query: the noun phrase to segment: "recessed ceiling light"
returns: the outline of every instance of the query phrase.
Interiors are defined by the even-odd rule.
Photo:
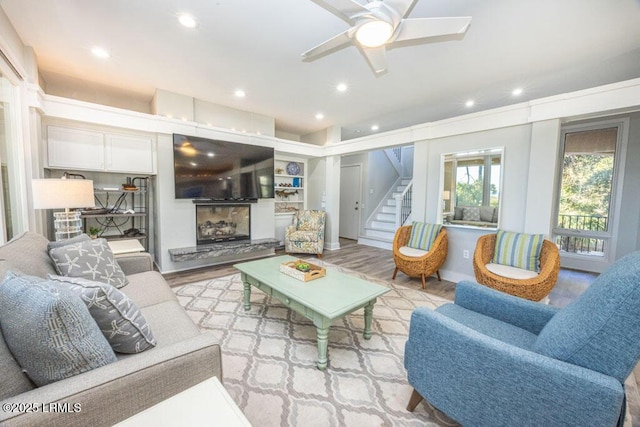
[[[376,131],[379,130],[379,126],[377,125],[372,125],[371,128],[372,131]]]
[[[179,23],[188,28],[194,28],[197,26],[197,22],[195,20],[191,15],[186,14],[182,14],[178,16]]]
[[[239,89],[234,92],[234,93],[236,97],[240,98],[244,98],[246,96],[246,92],[244,90],[240,89]]]
[[[322,120],[324,118],[324,114],[321,113],[317,113],[315,116],[316,119],[318,120]]]
[[[340,92],[345,92],[347,90],[348,86],[344,83],[340,83],[336,86],[336,90]]]
[[[465,106],[468,108],[473,107],[475,103],[473,100],[468,100],[467,102],[466,100]]]
[[[512,95],[514,96],[518,96],[522,94],[523,93],[523,89],[521,88],[516,88],[512,91]]]
[[[105,49],[97,46],[91,49],[92,54],[97,57],[100,58],[105,59],[110,57],[110,53]]]

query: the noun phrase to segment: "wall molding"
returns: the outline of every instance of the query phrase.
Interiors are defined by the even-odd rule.
[[[236,142],[273,147],[283,153],[296,154],[309,158],[345,155],[442,138],[554,119],[565,121],[575,117],[591,117],[607,115],[612,111],[621,112],[640,110],[640,78],[534,100],[399,129],[345,141],[334,141],[322,146],[268,136],[241,132],[203,124],[117,108],[45,94],[35,97],[29,97],[29,102],[43,111],[46,116],[134,130],[165,134],[180,133],[213,138],[222,138]]]

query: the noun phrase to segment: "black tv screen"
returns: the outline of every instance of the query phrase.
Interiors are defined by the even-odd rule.
[[[175,194],[176,199],[197,199],[230,200],[269,198],[274,198],[274,148],[249,145],[240,143],[173,134],[174,162]]]

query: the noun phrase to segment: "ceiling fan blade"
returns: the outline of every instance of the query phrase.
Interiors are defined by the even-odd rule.
[[[351,25],[355,24],[354,16],[364,13],[368,13],[370,11],[361,4],[353,0],[311,0],[315,3],[342,19]]]
[[[404,18],[409,15],[409,14],[415,5],[419,0],[384,0],[384,4],[394,9],[398,14],[402,18]]]
[[[307,51],[302,54],[303,60],[307,61],[311,61],[328,54],[338,50],[348,45],[352,44],[352,39],[350,35],[350,30],[347,30],[313,48]]]
[[[395,42],[441,36],[464,34],[468,28],[471,22],[472,17],[444,17],[442,18],[424,18],[406,19],[402,21],[399,27],[397,35],[393,41]]]
[[[368,48],[359,46],[360,50],[364,56],[375,75],[379,76],[387,72],[386,50],[384,45],[379,47],[373,48]]]

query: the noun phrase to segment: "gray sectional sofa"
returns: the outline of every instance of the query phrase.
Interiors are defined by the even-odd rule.
[[[0,333],[0,370],[2,377],[0,385],[0,426],[27,426],[103,426],[112,425],[211,377],[216,376],[222,381],[221,353],[219,344],[213,335],[201,332],[183,309],[163,277],[154,270],[150,254],[142,253],[117,257],[118,263],[127,276],[129,283],[121,289],[140,309],[157,341],[156,347],[136,354],[117,354],[116,362],[37,388],[22,371]],[[40,235],[28,232],[0,247],[0,273],[3,278],[8,270],[45,278],[56,271],[47,251],[48,240]]]

